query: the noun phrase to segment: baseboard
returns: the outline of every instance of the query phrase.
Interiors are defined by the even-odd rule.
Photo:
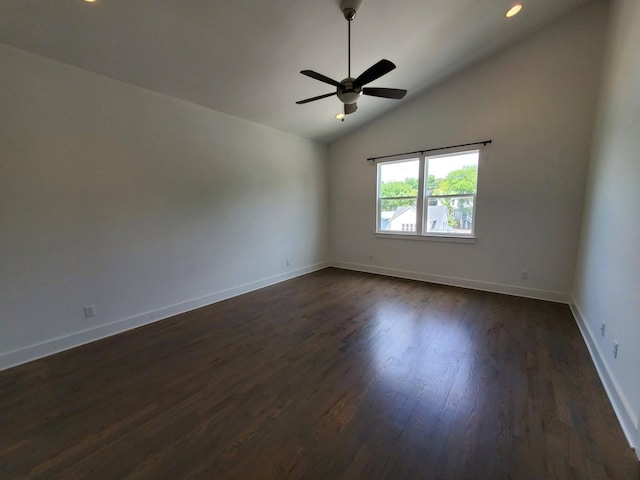
[[[503,284],[492,283],[460,278],[437,275],[419,272],[367,265],[342,262],[332,262],[331,266],[337,268],[402,278],[458,287],[530,298],[550,301],[560,303],[569,303],[570,298],[567,293],[541,290]]]
[[[570,307],[576,322],[586,344],[591,357],[608,397],[625,435],[631,447],[635,449],[636,454],[640,461],[640,449],[638,443],[640,436],[640,432],[638,426],[638,419],[627,399],[614,377],[602,352],[588,323],[585,319],[575,299],[571,297]]]
[[[275,284],[328,267],[330,262],[323,262],[313,265],[279,274],[185,301],[146,312],[81,331],[48,340],[12,351],[0,354],[0,371],[95,341],[173,316]]]

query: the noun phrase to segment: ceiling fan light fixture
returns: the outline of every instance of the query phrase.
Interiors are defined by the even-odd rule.
[[[352,104],[357,102],[361,94],[361,92],[355,91],[344,91],[338,93],[338,98],[345,104]]]
[[[334,117],[339,120],[343,120],[345,117],[345,113],[341,112],[339,113]]]
[[[517,3],[510,7],[505,14],[505,18],[510,18],[516,15],[521,11],[523,7],[522,3]]]

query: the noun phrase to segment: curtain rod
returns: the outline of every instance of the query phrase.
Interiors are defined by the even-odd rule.
[[[397,154],[389,155],[374,157],[367,158],[367,161],[373,161],[381,159],[394,157],[415,154],[423,154],[429,152],[454,148],[470,146],[477,145],[484,145],[491,144],[493,140],[486,140],[484,141],[474,142],[470,143],[455,145],[444,147],[433,148]]]

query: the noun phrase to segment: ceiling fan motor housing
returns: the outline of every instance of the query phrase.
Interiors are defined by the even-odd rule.
[[[353,84],[355,80],[354,78],[346,78],[341,81],[341,87],[338,88],[337,95],[341,102],[345,104],[352,104],[356,103],[359,98],[362,94],[362,88],[355,89]]]

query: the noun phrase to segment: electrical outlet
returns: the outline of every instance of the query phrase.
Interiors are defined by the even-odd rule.
[[[291,266],[291,261],[292,260],[288,259],[286,261],[286,266]]]
[[[521,274],[521,279],[524,280],[528,280],[528,272],[526,271],[522,271]]]
[[[374,256],[373,255],[369,255],[369,261],[373,261],[374,260]]]
[[[95,306],[93,305],[87,305],[89,306],[84,306],[84,317],[86,318],[93,317],[96,315],[95,310]]]
[[[604,337],[605,335],[606,324],[603,322],[601,325],[601,329],[600,327],[601,332],[601,336]]]
[[[618,347],[619,347],[618,343],[614,341],[613,352],[614,359],[617,359],[618,353]]]

